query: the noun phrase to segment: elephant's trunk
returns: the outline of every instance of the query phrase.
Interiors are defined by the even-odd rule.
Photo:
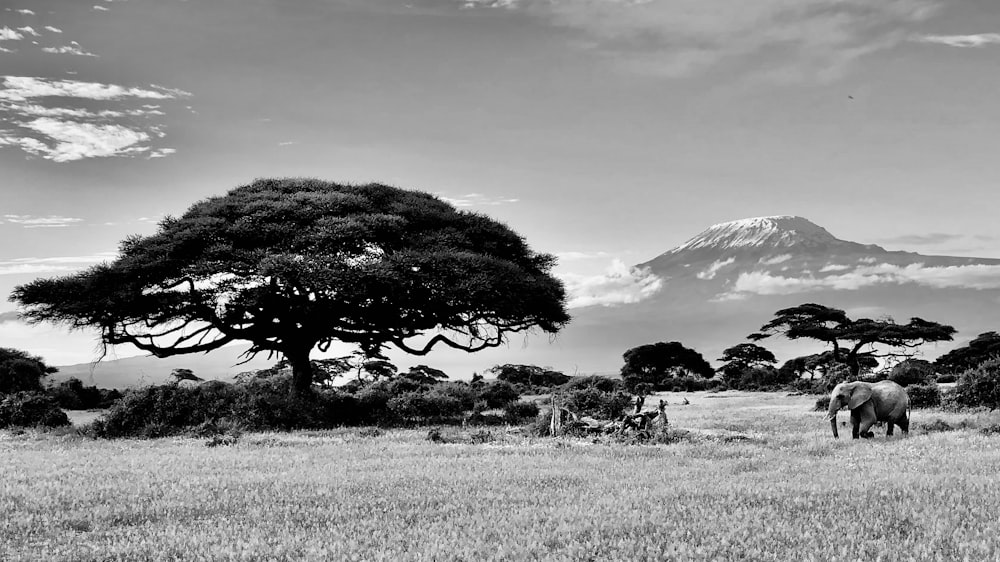
[[[840,408],[840,401],[836,398],[831,398],[828,413],[828,419],[830,420],[831,426],[832,431],[834,438],[839,438],[836,419],[837,413]]]

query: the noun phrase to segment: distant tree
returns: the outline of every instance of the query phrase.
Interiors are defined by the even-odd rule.
[[[57,372],[56,368],[46,365],[42,359],[19,350],[8,348],[0,348],[0,395],[11,394],[18,392],[37,392],[43,389],[42,380],[45,376]]]
[[[203,379],[195,375],[191,369],[185,368],[176,368],[171,372],[171,376],[175,378],[175,382],[179,382],[185,380],[198,382],[203,381]]]
[[[131,344],[158,357],[211,351],[238,340],[251,342],[248,358],[262,352],[287,357],[293,372],[292,394],[309,393],[314,374],[309,356],[315,347],[325,352],[333,342],[352,343],[373,359],[388,345],[422,357],[439,345],[471,352],[503,345],[510,334],[537,328],[554,334],[569,321],[563,284],[550,273],[556,258],[534,252],[519,235],[503,224],[478,213],[462,211],[430,194],[377,184],[345,185],[309,179],[263,179],[197,203],[180,217],[165,218],[154,235],[129,237],[121,243],[118,258],[69,277],[37,280],[14,289],[11,299],[22,307],[22,316],[31,322],[57,322],[76,328],[97,327],[104,345]]]
[[[958,374],[975,367],[991,359],[1000,358],[1000,334],[994,331],[980,334],[966,345],[955,349],[939,357],[934,363],[935,367],[941,372],[951,374]]]
[[[751,343],[742,343],[724,350],[723,355],[717,360],[724,362],[717,370],[728,380],[739,379],[749,368],[769,366],[773,365],[777,360],[771,351],[761,346]]]
[[[563,385],[572,378],[567,375],[547,368],[531,365],[504,364],[495,366],[487,370],[498,380],[531,388],[553,387]]]
[[[701,354],[675,341],[641,345],[628,350],[623,354],[624,364],[620,371],[627,388],[632,392],[640,384],[650,385],[656,389],[663,388],[667,379],[685,373],[696,374],[706,378],[714,376],[715,372]]]
[[[442,370],[424,365],[417,365],[412,367],[405,373],[402,376],[410,379],[422,384],[434,384],[448,378],[448,375]]]
[[[818,340],[832,346],[833,360],[847,364],[852,377],[858,377],[862,367],[861,356],[866,355],[873,358],[882,357],[910,357],[914,348],[929,342],[950,341],[955,331],[953,327],[913,317],[908,324],[897,324],[891,319],[874,320],[864,318],[852,321],[843,310],[812,303],[808,303],[794,307],[783,309],[775,313],[775,318],[760,328],[759,332],[749,336],[750,340],[757,341],[779,334],[793,340],[803,338]],[[876,346],[889,348],[881,353],[876,352]]]

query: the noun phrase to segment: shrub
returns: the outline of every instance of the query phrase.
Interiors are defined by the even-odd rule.
[[[18,392],[4,397],[0,401],[0,428],[11,427],[56,427],[70,425],[69,419],[53,398],[40,392]]]
[[[953,374],[942,374],[937,376],[937,383],[941,384],[950,383],[955,383],[958,377]]]
[[[78,378],[71,378],[52,387],[48,391],[63,409],[76,410],[101,409],[108,407],[123,396],[119,390],[100,389],[94,386],[85,386]]]
[[[504,420],[510,424],[520,424],[537,417],[540,411],[538,405],[531,402],[513,401],[504,406]]]
[[[410,392],[391,398],[388,403],[389,409],[402,418],[412,421],[439,421],[459,416],[463,411],[461,399],[447,393],[432,390],[423,392],[419,391]]]
[[[618,418],[631,405],[632,401],[630,396],[622,392],[604,392],[594,387],[569,391],[561,393],[561,405],[579,415],[588,415],[603,419]]]
[[[614,379],[602,376],[593,375],[593,376],[572,377],[568,382],[561,386],[561,390],[566,392],[589,389],[595,389],[604,392],[624,391],[624,382],[620,379]]]
[[[920,385],[911,385],[906,388],[910,403],[912,408],[928,408],[940,406],[942,397],[941,392],[935,383]]]
[[[986,407],[993,409],[1000,407],[1000,359],[995,359],[986,362],[961,374],[954,389],[950,394],[950,400],[959,407]]]
[[[831,399],[829,395],[824,396],[816,400],[814,408],[814,411],[828,411],[830,405]]]
[[[329,428],[358,421],[357,403],[354,397],[329,389],[315,391],[312,395],[301,398],[291,398],[288,392],[289,376],[255,379],[245,384],[231,384],[215,381],[192,387],[171,384],[130,390],[103,416],[94,422],[93,431],[98,437],[160,437],[214,425],[251,430],[280,430]]]
[[[478,385],[475,387],[477,390],[476,401],[484,402],[487,408],[500,408],[509,403],[518,400],[520,395],[516,388],[512,384],[505,381],[496,381],[491,383]]]
[[[912,385],[923,385],[934,379],[934,368],[928,361],[917,359],[907,359],[894,366],[889,375],[888,379],[904,387]]]

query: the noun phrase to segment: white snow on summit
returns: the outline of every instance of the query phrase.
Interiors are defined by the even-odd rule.
[[[716,224],[676,248],[672,252],[705,248],[720,249],[729,249],[753,247],[765,247],[784,248],[805,242],[813,244],[825,244],[841,242],[826,230],[802,217],[787,215],[750,218]]]

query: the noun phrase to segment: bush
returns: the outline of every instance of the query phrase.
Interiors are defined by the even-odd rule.
[[[520,399],[520,394],[512,384],[505,381],[496,381],[491,383],[478,385],[476,387],[476,402],[484,402],[487,408],[503,408],[506,404]]]
[[[5,396],[0,402],[0,428],[13,427],[56,427],[70,425],[69,419],[53,398],[40,392],[18,392]]]
[[[924,385],[933,380],[935,374],[933,366],[928,361],[917,359],[908,359],[894,366],[889,375],[888,379],[904,387],[912,385]]]
[[[254,379],[245,384],[231,384],[215,381],[192,387],[171,384],[130,390],[103,416],[94,422],[93,431],[98,437],[158,437],[177,434],[207,425],[215,424],[255,431],[329,428],[356,422],[358,418],[357,403],[354,397],[332,390],[317,390],[309,397],[293,398],[288,394],[289,376],[269,379]]]
[[[435,389],[428,391],[420,391],[410,392],[391,398],[388,403],[388,408],[400,417],[410,421],[436,422],[460,416],[464,410],[461,399],[446,392],[440,392]]]
[[[100,389],[94,386],[85,386],[78,378],[72,378],[49,388],[48,392],[59,404],[61,408],[72,410],[105,409],[109,407],[116,401],[122,397],[122,393],[118,390]]]
[[[942,399],[942,394],[935,383],[920,385],[909,385],[906,389],[909,398],[911,408],[928,408],[940,406]]]
[[[814,411],[828,411],[830,405],[831,399],[829,395],[823,396],[816,400],[814,408]]]
[[[632,403],[631,397],[623,392],[604,392],[594,387],[568,391],[560,394],[560,402],[562,406],[579,415],[587,415],[602,419],[612,419],[621,416]]]
[[[1000,407],[1000,359],[995,359],[986,362],[961,374],[953,390],[950,394],[950,400],[959,407],[986,407],[993,409]]]
[[[505,422],[513,425],[522,423],[535,418],[539,415],[539,408],[536,403],[519,401],[512,401],[504,406],[504,418]]]
[[[572,377],[568,382],[561,386],[561,391],[568,392],[579,390],[594,389],[604,392],[624,391],[624,382],[620,379],[614,379],[602,376],[595,376]]]
[[[937,383],[942,384],[951,383],[955,383],[958,377],[953,374],[942,374],[937,376]]]

